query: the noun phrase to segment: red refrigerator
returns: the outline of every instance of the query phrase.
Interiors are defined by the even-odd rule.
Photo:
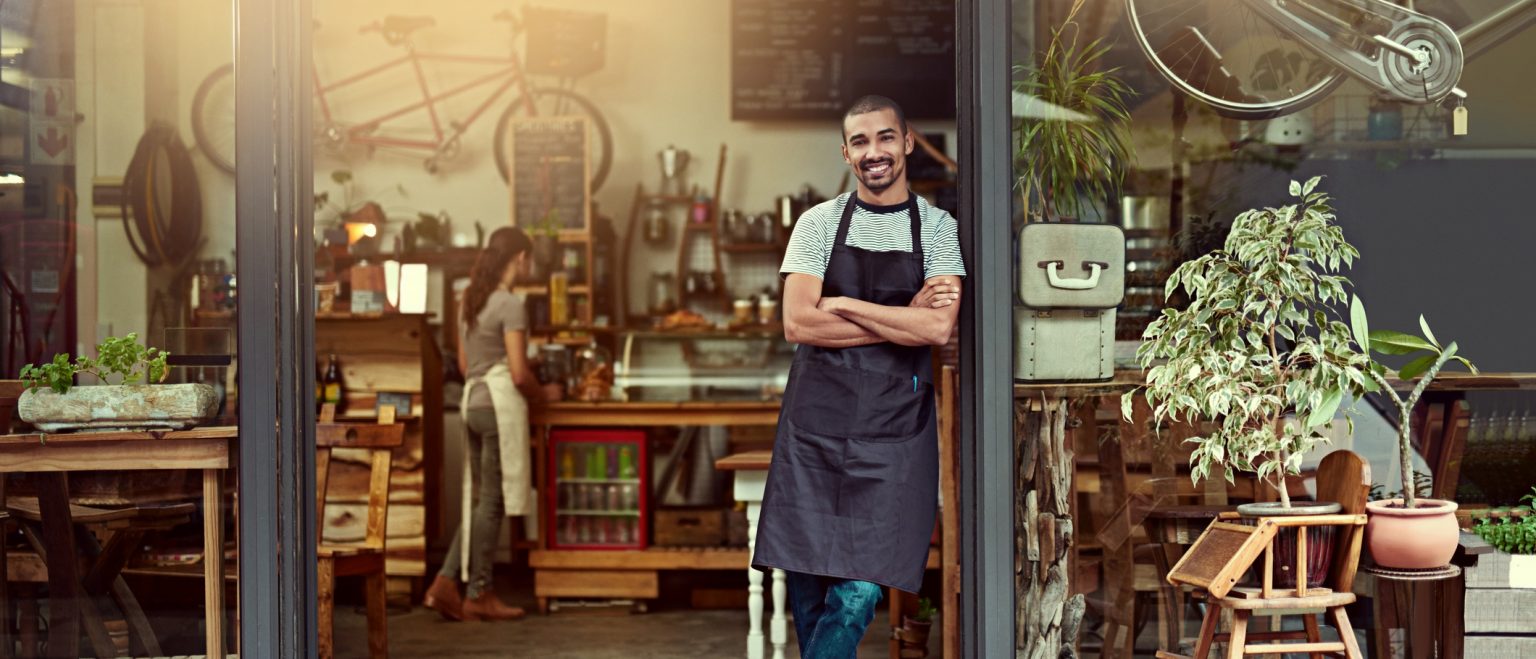
[[[549,546],[553,549],[645,549],[650,524],[648,495],[649,485],[646,466],[648,462],[645,432],[636,430],[556,430],[551,432],[547,486],[544,498],[550,531]]]

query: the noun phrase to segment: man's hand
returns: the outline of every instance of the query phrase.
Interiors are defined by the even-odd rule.
[[[955,278],[945,277],[935,277],[926,283],[910,302],[908,307],[936,308],[935,309],[947,307],[957,302],[960,296],[958,284]]]

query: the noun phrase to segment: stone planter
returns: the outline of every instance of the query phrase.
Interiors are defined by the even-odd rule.
[[[1372,501],[1367,504],[1368,521],[1366,533],[1366,541],[1372,557],[1378,565],[1391,568],[1412,570],[1432,569],[1447,565],[1454,554],[1459,542],[1459,528],[1455,515],[1457,504],[1450,501],[1420,498],[1416,508],[1402,508],[1402,499]]]
[[[20,397],[18,411],[21,418],[43,432],[64,432],[78,430],[176,430],[190,428],[211,418],[216,414],[219,402],[212,386],[201,384],[140,385],[113,385],[75,386],[62,395],[48,389],[29,390]]]

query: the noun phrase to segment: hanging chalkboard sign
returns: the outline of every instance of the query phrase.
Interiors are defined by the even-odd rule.
[[[559,116],[553,117],[513,118],[509,132],[511,171],[510,182],[512,223],[531,231],[545,230],[551,222],[562,231],[585,231],[588,227],[588,213],[590,208],[587,119],[582,116]]]
[[[955,77],[954,0],[732,0],[732,119],[741,120],[825,119],[839,117],[849,103],[865,94],[880,94],[897,100],[910,119],[952,119],[955,115]]]

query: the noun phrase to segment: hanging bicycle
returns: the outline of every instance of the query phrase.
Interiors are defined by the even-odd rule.
[[[529,7],[517,13],[502,11],[492,17],[510,26],[512,48],[507,56],[454,55],[417,50],[411,38],[413,32],[436,24],[434,18],[423,16],[389,16],[361,27],[360,33],[379,33],[389,45],[406,51],[402,56],[333,82],[322,83],[317,70],[314,79],[315,112],[314,117],[316,144],[332,150],[356,146],[417,151],[425,154],[423,165],[428,172],[437,173],[441,162],[458,154],[464,134],[510,89],[514,98],[498,117],[493,140],[496,164],[503,181],[508,178],[507,130],[515,117],[573,115],[586,115],[594,149],[591,188],[595,192],[605,182],[612,163],[612,135],[606,122],[594,103],[567,88],[530,86],[529,71],[515,46],[521,37],[556,32],[565,40],[556,46],[564,50],[538,59],[540,72],[561,77],[560,85],[568,86],[571,79],[601,65],[601,15],[586,14],[575,18],[588,24],[556,31],[524,29],[531,22],[570,21],[572,11]],[[234,92],[232,64],[214,70],[197,89],[192,106],[192,124],[197,146],[216,167],[234,174]],[[362,121],[343,122],[334,97],[337,91],[361,82],[387,76],[399,77],[399,72],[407,73],[403,86],[416,86],[420,96]],[[429,89],[422,64],[490,66],[490,71],[444,91]],[[442,101],[478,89],[486,94],[463,119],[445,120],[440,112]],[[408,137],[399,118],[424,113],[430,122],[430,138]],[[576,48],[592,52],[571,54],[573,40]]]
[[[1347,78],[1358,80],[1383,97],[1407,103],[1432,104],[1454,97],[1459,105],[1467,94],[1457,87],[1466,59],[1536,22],[1536,0],[1517,0],[1458,31],[1436,18],[1384,0],[1125,0],[1135,38],[1155,69],[1175,87],[1231,119],[1264,119],[1300,110],[1323,98]]]

